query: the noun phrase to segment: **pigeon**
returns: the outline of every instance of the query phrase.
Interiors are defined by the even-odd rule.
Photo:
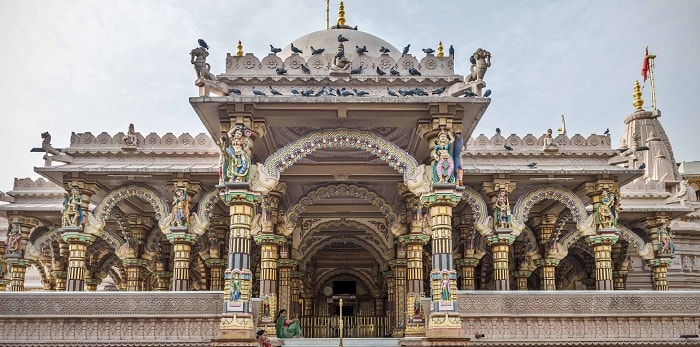
[[[358,30],[358,26],[357,25],[353,27],[353,30]]]
[[[608,135],[609,133],[609,128],[606,128],[606,129],[603,134],[604,135]]]
[[[356,46],[357,53],[359,54],[363,54],[368,52],[367,47],[366,49],[366,45],[362,47]]]
[[[282,95],[282,93],[275,89],[271,86],[269,86],[270,92],[274,95]]]
[[[364,66],[360,65],[359,66],[355,68],[350,71],[351,74],[360,74],[362,71],[363,67]]]
[[[495,130],[497,135],[501,135],[501,129],[497,127]]]
[[[322,87],[319,91],[315,92],[314,96],[320,96],[326,91],[326,87]]]
[[[229,95],[231,94],[240,95],[241,95],[241,90],[236,88],[230,88],[228,91]]]
[[[359,97],[364,96],[369,94],[369,93],[365,91],[356,89],[353,89],[354,92],[356,96],[361,96]]]
[[[391,75],[398,76],[400,75],[399,71],[398,71],[392,67],[390,70]]]
[[[297,53],[299,54],[303,53],[303,51],[293,45],[293,42],[290,46],[293,53]]]
[[[433,90],[431,94],[434,95],[440,95],[446,90],[446,86],[443,86],[443,87]]]
[[[344,87],[339,94],[346,97],[349,96],[355,95],[350,91],[345,89]]]
[[[454,49],[453,45],[450,45],[449,49],[448,50],[449,55],[450,57],[454,56]]]
[[[387,86],[387,91],[388,95],[398,97],[399,95],[397,94],[388,87]]]
[[[504,149],[506,149],[508,151],[513,151],[513,148],[507,145],[504,145]]]
[[[381,70],[379,66],[377,66],[376,70],[377,74],[381,76],[381,75],[385,75],[386,73],[385,71]]]
[[[295,87],[291,87],[290,92],[295,95],[301,94],[300,93]]]
[[[314,92],[314,90],[313,89],[309,89],[307,90],[301,91],[300,95],[301,94],[303,96],[311,96]]]
[[[408,45],[404,47],[402,53],[402,57],[406,55],[407,54],[408,54],[410,48],[410,44],[408,44]]]
[[[334,94],[334,90],[331,87],[325,86],[322,89],[322,91],[324,91],[326,95],[332,96],[336,96],[336,94]]]
[[[382,54],[386,54],[390,52],[391,51],[387,48],[383,46],[380,47],[380,51]]]
[[[208,50],[209,48],[208,44],[202,39],[200,39],[202,38],[198,39],[198,42],[199,46]]]
[[[283,67],[278,67],[280,68],[276,68],[276,70],[275,70],[278,75],[282,75],[287,73],[288,71]]]
[[[645,169],[646,167],[646,163],[642,163],[638,168],[639,169]]]
[[[536,162],[530,162],[532,163],[526,165],[530,168],[535,168],[537,164]]]
[[[412,67],[410,68],[408,69],[410,70],[408,70],[411,75],[416,76],[421,76],[421,74],[416,68]]]
[[[270,51],[275,54],[280,52],[283,50],[280,48],[274,47],[271,43],[270,45]]]
[[[252,86],[252,91],[254,95],[261,96],[265,96],[266,94],[264,92],[259,90],[254,87],[256,86]]]
[[[303,72],[307,74],[310,74],[311,71],[310,70],[305,64],[301,64],[300,67]]]
[[[476,60],[473,55],[470,58],[470,62],[472,65],[476,65]]]
[[[314,49],[313,46],[310,46],[310,48],[312,51],[312,55],[316,55],[321,54],[326,50],[324,48]]]
[[[424,90],[418,87],[416,87],[412,89],[412,90],[415,95],[422,96],[428,96],[429,94]]]
[[[422,49],[423,52],[427,54],[431,54],[435,52],[435,50],[431,48],[426,48]]]
[[[414,92],[411,88],[410,90],[408,89],[400,88],[397,90],[399,94],[405,97],[414,95]]]
[[[477,95],[474,93],[470,90],[466,90],[465,89],[463,97],[464,96],[465,97],[474,97]]]
[[[350,40],[348,39],[341,34],[337,37],[338,42],[345,42]]]
[[[483,94],[483,97],[486,98],[490,96],[491,95],[491,91],[490,89],[486,89]]]

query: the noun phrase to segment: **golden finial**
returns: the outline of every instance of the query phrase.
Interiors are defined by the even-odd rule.
[[[239,57],[244,55],[243,48],[243,46],[240,40],[239,39],[237,46],[237,50],[236,55],[239,56]]]
[[[634,97],[633,106],[638,110],[642,110],[643,108],[642,107],[645,101],[641,99],[642,93],[640,89],[640,85],[638,81],[635,81],[634,87],[634,91],[633,95]]]
[[[338,19],[337,23],[338,27],[341,27],[345,25],[345,13],[343,1],[340,1],[338,15]]]
[[[439,41],[438,48],[437,47],[438,54],[437,52],[437,57],[441,57],[440,58],[444,56],[443,49],[443,45],[441,41]]]

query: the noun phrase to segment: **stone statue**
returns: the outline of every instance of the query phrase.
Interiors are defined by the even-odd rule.
[[[136,147],[138,142],[133,123],[132,122],[129,126],[127,134],[125,134],[122,138],[122,142],[124,146],[131,147]]]
[[[47,154],[54,155],[60,155],[62,154],[60,150],[55,148],[51,145],[51,136],[49,132],[43,132],[45,133],[41,133],[42,142],[42,146],[39,148],[33,148],[29,151],[34,152],[46,152]]]
[[[454,160],[452,156],[452,147],[454,142],[454,138],[450,131],[441,130],[435,143],[431,154],[432,158],[433,180],[434,182],[443,183],[455,183],[454,166]]]
[[[173,207],[172,209],[173,219],[171,225],[176,227],[185,226],[189,225],[189,200],[187,194],[186,189],[182,188],[175,189],[175,195],[172,203]]]
[[[509,204],[507,192],[505,190],[501,190],[498,194],[494,207],[493,217],[496,228],[509,228],[511,225],[511,210]]]
[[[237,125],[226,134],[222,135],[219,145],[220,147],[220,181],[225,182],[247,182],[249,178],[249,174],[251,163],[251,143],[250,139],[251,131],[241,125]]]
[[[614,193],[610,193],[606,190],[602,190],[600,198],[600,201],[596,210],[596,224],[598,229],[603,228],[611,228],[616,226],[617,224],[618,213],[622,210],[619,202]]]
[[[543,149],[547,149],[551,147],[556,147],[556,146],[553,142],[552,129],[547,129],[547,130],[544,136],[543,143]]]
[[[64,197],[62,215],[62,227],[80,227],[83,221],[82,200],[82,196],[78,187],[72,187],[69,194]]]
[[[466,82],[478,81],[482,80],[485,74],[488,67],[490,67],[490,61],[491,55],[488,51],[478,48],[475,53],[471,56],[470,60],[471,64],[470,69],[471,73],[468,77]]]
[[[344,50],[344,45],[341,43],[339,43],[336,55],[333,59],[333,63],[331,69],[337,71],[348,70],[350,67],[351,62],[345,57]]]
[[[215,76],[210,72],[211,67],[209,63],[205,62],[209,54],[207,45],[200,45],[200,46],[191,50],[190,54],[191,56],[191,64],[193,64],[198,79],[205,79],[209,80],[214,81],[216,80]]]
[[[672,241],[673,236],[671,232],[670,227],[662,226],[657,229],[657,234],[659,243],[657,247],[658,254],[669,255],[673,255],[675,252],[675,246]]]
[[[240,273],[236,271],[233,275],[231,282],[230,296],[230,300],[234,302],[239,301],[241,298],[242,283],[240,277]]]
[[[421,317],[421,312],[420,297],[418,293],[414,293],[413,302],[413,316],[416,317]]]
[[[11,228],[8,230],[6,242],[6,255],[15,256],[21,257],[23,249],[22,241],[21,228],[19,223],[15,222],[11,224]]]
[[[442,301],[449,301],[450,299],[450,283],[448,274],[446,272],[442,274],[442,278],[441,282],[440,287],[441,292],[440,297]]]

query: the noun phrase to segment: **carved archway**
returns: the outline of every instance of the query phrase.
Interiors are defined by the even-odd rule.
[[[156,190],[149,186],[141,184],[129,184],[131,185],[122,186],[112,191],[106,196],[102,200],[95,209],[92,215],[97,225],[104,225],[106,220],[111,214],[116,205],[122,201],[131,197],[136,197],[148,203],[153,208],[156,220],[161,221],[167,216],[169,212],[168,205]]]
[[[382,269],[386,269],[390,256],[386,250],[380,248],[378,244],[358,235],[353,236],[348,236],[336,237],[326,236],[312,237],[308,239],[309,244],[300,249],[299,255],[302,261],[300,268],[306,268],[308,264],[313,258],[317,252],[334,243],[339,242],[351,242],[363,245],[365,250],[371,254],[377,262],[381,265]]]
[[[389,228],[398,222],[399,218],[398,214],[393,207],[383,198],[379,194],[364,186],[353,184],[329,184],[308,192],[289,208],[287,218],[295,227],[300,216],[307,207],[318,201],[323,199],[341,196],[358,198],[370,203],[378,209],[385,217]]]
[[[264,164],[268,175],[278,179],[280,174],[300,160],[312,153],[323,148],[346,148],[363,150],[377,156],[380,160],[384,161],[391,167],[403,174],[405,178],[415,176],[418,165],[417,161],[401,148],[379,136],[369,132],[350,129],[341,128],[317,131],[300,138],[286,146],[267,158]]]
[[[203,235],[207,230],[210,222],[213,216],[214,209],[220,198],[218,190],[214,189],[204,194],[204,196],[200,199],[197,212],[192,214],[192,218],[190,219],[192,232],[197,235]]]
[[[573,219],[577,224],[577,229],[582,232],[592,228],[593,220],[593,216],[588,214],[585,210],[585,205],[577,195],[567,188],[557,185],[545,185],[536,187],[520,197],[516,203],[513,213],[514,216],[512,224],[514,229],[521,230],[525,227],[525,223],[529,218],[530,210],[538,203],[545,200],[552,200],[560,202],[568,208],[571,213]]]
[[[357,270],[351,269],[335,269],[324,273],[320,276],[314,281],[314,285],[311,289],[312,293],[318,293],[323,285],[328,281],[334,277],[341,275],[349,275],[361,280],[364,285],[369,289],[370,289],[370,293],[374,293],[379,292],[379,287],[378,287],[376,279],[372,277],[372,275],[366,272],[361,272]]]
[[[488,209],[486,203],[481,195],[473,189],[469,187],[465,187],[461,197],[471,208],[474,220],[475,227],[480,234],[485,235],[489,234],[492,230],[491,226],[492,224],[489,220]]]

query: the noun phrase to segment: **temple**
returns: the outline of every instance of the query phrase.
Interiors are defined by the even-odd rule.
[[[645,109],[639,84],[631,85],[630,114],[610,116],[610,127],[622,128],[622,138],[614,144],[609,134],[579,135],[543,128],[541,134],[473,134],[492,101],[487,83],[492,54],[487,47],[460,47],[458,57],[440,41],[434,49],[401,48],[347,24],[342,1],[336,26],[304,35],[262,56],[245,52],[242,43],[225,57],[225,72],[210,72],[208,45],[202,39],[191,52],[197,94],[188,100],[208,133],[160,135],[127,123],[122,132],[71,133],[69,148],[52,148],[50,133],[42,134],[43,165],[35,168],[41,179],[16,178],[12,192],[0,193],[0,230],[0,346],[259,346],[257,331],[264,329],[272,345],[298,346],[323,345],[384,346],[628,346],[700,345],[700,320],[700,163],[677,163],[659,109]],[[299,321],[297,333],[277,320],[280,309]],[[455,63],[471,62],[471,71],[454,71]]]

